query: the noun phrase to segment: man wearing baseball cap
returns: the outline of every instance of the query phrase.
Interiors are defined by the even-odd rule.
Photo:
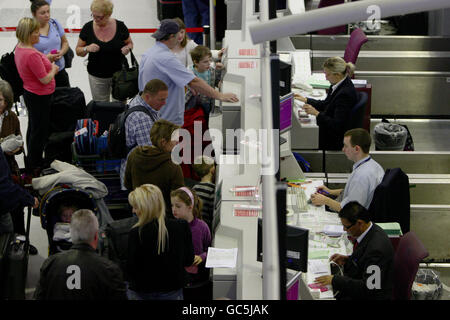
[[[210,86],[203,80],[197,77],[184,66],[179,61],[171,51],[177,42],[177,34],[179,31],[179,25],[173,19],[163,19],[159,28],[152,36],[156,41],[155,45],[148,49],[142,56],[139,73],[139,91],[143,90],[147,82],[153,79],[159,79],[163,81],[167,84],[169,93],[166,105],[161,111],[161,118],[172,122],[181,126],[183,125],[185,104],[184,98],[185,92],[184,88],[187,84],[193,90],[198,93],[218,100],[230,102],[238,102],[237,96],[232,93],[221,93]]]

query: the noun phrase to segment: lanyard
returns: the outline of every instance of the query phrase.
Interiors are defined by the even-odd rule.
[[[360,163],[355,167],[353,171],[354,171],[362,165],[372,159],[371,158],[370,155],[367,159]]]

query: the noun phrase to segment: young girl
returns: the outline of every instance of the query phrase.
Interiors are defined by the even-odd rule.
[[[184,220],[188,222],[192,233],[192,241],[195,256],[193,265],[187,268],[185,268],[188,273],[193,274],[199,274],[199,277],[194,276],[191,280],[194,281],[199,278],[201,273],[198,269],[200,265],[204,268],[204,263],[206,259],[208,247],[211,245],[211,236],[209,228],[205,222],[201,218],[202,203],[194,191],[186,187],[182,187],[171,192],[172,211],[175,218]]]
[[[165,204],[162,193],[156,185],[145,184],[132,191],[129,195],[129,201],[138,219],[137,224],[130,230],[128,244],[127,272],[130,282],[128,295],[130,299],[145,300],[183,300],[184,272],[184,267],[192,265],[194,260],[191,232],[187,223],[183,220],[165,219]]]

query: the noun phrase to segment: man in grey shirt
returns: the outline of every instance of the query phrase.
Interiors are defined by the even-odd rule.
[[[351,174],[344,189],[330,189],[324,186],[319,187],[316,193],[311,196],[311,202],[315,205],[326,205],[331,209],[338,212],[348,203],[354,201],[358,202],[367,209],[368,209],[372,200],[374,192],[376,188],[382,180],[384,175],[384,169],[374,160],[370,157],[369,152],[371,141],[370,135],[366,130],[359,128],[355,128],[347,131],[344,135],[344,142],[343,151],[349,160],[354,161],[353,169]],[[338,198],[335,200],[328,196],[334,196]]]

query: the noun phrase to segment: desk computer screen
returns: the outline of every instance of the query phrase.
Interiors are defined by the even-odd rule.
[[[294,226],[286,225],[286,263],[285,267],[294,270],[298,271],[307,272],[308,251],[309,237],[309,230]],[[258,217],[257,248],[257,261],[262,261],[263,256],[262,231],[262,219]]]
[[[282,133],[290,129],[292,125],[292,114],[294,97],[293,93],[290,93],[280,98],[280,133]]]

